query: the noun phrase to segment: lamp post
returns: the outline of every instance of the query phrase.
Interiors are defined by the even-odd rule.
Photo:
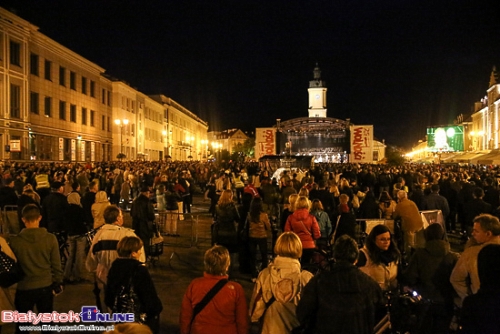
[[[120,150],[119,154],[123,154],[123,125],[127,125],[129,123],[128,119],[122,119],[124,120],[119,119],[115,119],[114,123],[120,127]]]
[[[206,159],[208,159],[207,154],[207,150],[208,140],[204,139],[201,140],[203,154],[202,155],[202,159],[204,155]]]

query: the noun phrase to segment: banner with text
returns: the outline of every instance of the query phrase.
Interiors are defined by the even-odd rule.
[[[276,128],[256,128],[255,153],[255,159],[258,159],[266,155],[276,155]]]
[[[350,162],[355,163],[369,163],[373,162],[373,125],[364,125],[362,126],[352,126],[351,137],[351,157]]]

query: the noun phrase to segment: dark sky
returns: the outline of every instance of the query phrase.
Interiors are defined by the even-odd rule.
[[[500,66],[500,0],[452,0],[413,1],[405,0],[285,0],[281,1],[157,0],[109,0],[65,1],[0,0],[0,7],[16,9],[18,15],[38,26],[41,32],[106,69],[107,73],[123,80],[144,93],[163,93],[184,105],[209,123],[211,131],[235,127],[247,130],[274,125],[278,117],[283,120],[307,116],[308,99],[307,90],[314,66],[318,62],[328,89],[328,116],[342,119],[349,118],[356,124],[374,124],[376,139],[385,139],[388,143],[407,147],[424,137],[426,126],[452,123],[459,113],[469,114],[474,102],[485,96],[493,64]]]

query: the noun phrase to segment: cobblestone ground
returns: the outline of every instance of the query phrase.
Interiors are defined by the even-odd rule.
[[[163,310],[161,314],[161,334],[179,333],[179,313],[183,295],[191,280],[203,274],[203,254],[211,246],[210,229],[212,218],[208,211],[209,203],[204,201],[201,196],[195,196],[191,215],[185,215],[183,221],[178,222],[178,233],[180,237],[164,236],[164,253],[152,263],[149,264],[149,269],[158,293],[163,304]],[[71,311],[80,312],[82,306],[96,305],[93,291],[93,277],[89,272],[86,276],[88,282],[72,285],[66,285],[63,293],[55,298],[55,311],[62,312]],[[244,287],[249,302],[253,286],[250,276],[237,275],[233,278]],[[2,333],[14,333],[14,326],[8,324],[2,328]],[[125,214],[125,225],[131,226],[131,217]],[[252,333],[257,333],[256,328],[252,328]]]

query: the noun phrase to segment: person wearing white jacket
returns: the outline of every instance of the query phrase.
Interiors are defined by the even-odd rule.
[[[97,285],[100,291],[104,291],[107,280],[108,272],[114,260],[118,258],[117,247],[118,242],[125,236],[137,236],[132,229],[123,227],[123,216],[121,210],[115,205],[109,205],[104,211],[104,215],[105,224],[98,231],[93,239],[86,261],[86,269],[91,272],[95,272],[95,277]],[[144,262],[146,261],[144,249],[142,247],[139,261]],[[103,295],[99,297],[103,300]]]

